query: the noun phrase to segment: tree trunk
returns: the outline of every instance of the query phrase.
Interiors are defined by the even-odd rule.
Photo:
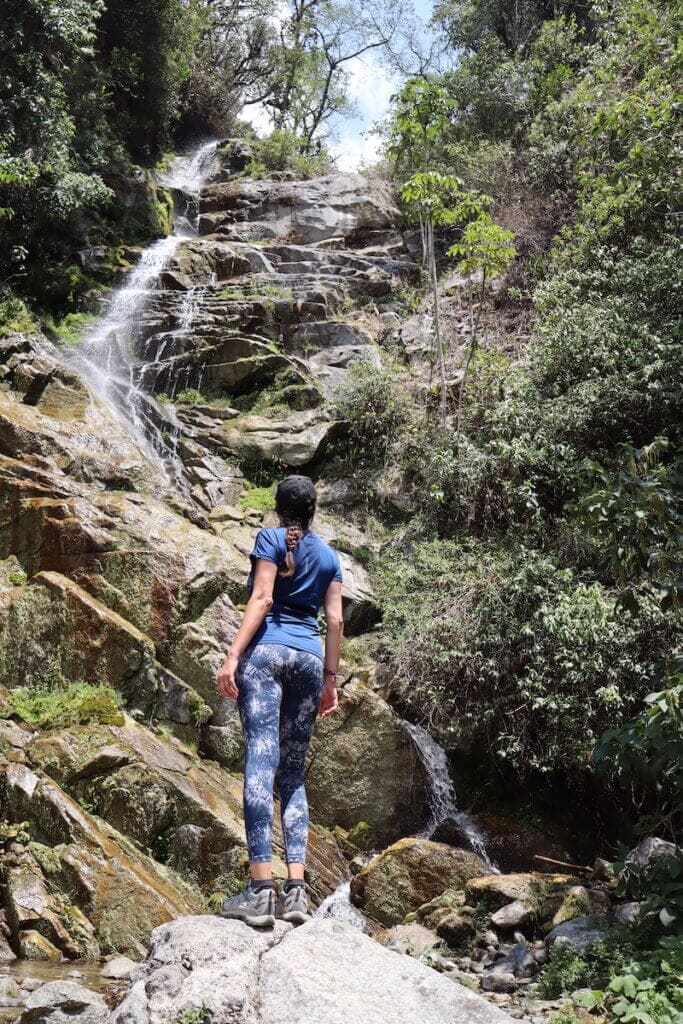
[[[440,324],[438,291],[433,227],[430,223],[427,230],[428,248],[428,256],[433,295],[433,307],[435,339],[440,376],[441,390],[440,406],[442,426],[446,427],[447,409],[446,376],[445,356],[442,343]]]

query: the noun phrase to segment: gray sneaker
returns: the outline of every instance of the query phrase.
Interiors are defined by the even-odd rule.
[[[255,927],[272,927],[275,923],[275,897],[273,888],[267,888],[255,892],[248,883],[246,887],[240,894],[224,899],[219,916],[230,919],[237,919]]]
[[[308,911],[308,898],[304,886],[295,886],[288,890],[282,890],[278,897],[275,912],[278,919],[297,924],[301,924],[310,919],[310,915]]]

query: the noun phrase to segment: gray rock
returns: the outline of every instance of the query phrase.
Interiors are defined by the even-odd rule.
[[[532,905],[529,901],[517,900],[501,908],[491,916],[491,923],[497,928],[505,930],[512,930],[523,926],[529,923],[534,917],[534,910]]]
[[[101,973],[103,978],[114,980],[124,980],[129,978],[131,973],[137,966],[136,962],[124,956],[114,958],[106,963],[103,968]]]
[[[482,976],[481,983],[482,991],[501,994],[511,993],[516,991],[518,984],[517,980],[512,972],[498,971],[491,971],[486,973]]]
[[[613,917],[616,924],[635,924],[639,918],[641,904],[638,902],[628,902],[617,907],[614,912]]]
[[[654,837],[646,837],[634,848],[630,851],[626,859],[626,863],[639,867],[645,867],[658,860],[668,857],[683,857],[683,849],[670,842]]]
[[[331,919],[315,919],[295,930],[279,921],[273,930],[258,931],[238,922],[208,916],[179,919],[155,930],[148,959],[133,972],[131,990],[113,1015],[113,1024],[166,1024],[184,1010],[206,1006],[215,1024],[329,1024],[451,1024],[455,1019],[463,1024],[509,1024],[510,1017],[477,995],[412,958],[399,957],[348,924]]]
[[[28,992],[32,992],[36,990],[42,986],[45,982],[43,980],[36,978],[27,977],[22,979],[21,985],[24,990]]]
[[[569,943],[580,952],[589,945],[604,939],[605,933],[599,926],[598,922],[595,918],[587,917],[578,917],[561,924],[552,929],[546,937],[546,944],[551,947],[558,943]]]
[[[53,981],[43,985],[29,996],[19,1024],[109,1024],[111,1016],[106,1004],[100,995],[86,989],[72,981]]]
[[[10,977],[0,977],[0,1007],[6,1008],[19,1006],[23,1004],[24,1000],[20,987],[17,981]]]
[[[206,234],[218,231],[226,237],[237,239],[256,238],[285,238],[294,243],[307,244],[337,238],[355,243],[372,241],[379,232],[384,236],[398,226],[401,216],[388,185],[355,174],[336,174],[307,181],[285,182],[245,180],[227,185],[216,184],[203,189],[200,207],[200,234]]]
[[[512,973],[515,977],[519,978],[527,976],[537,970],[537,965],[533,956],[526,945],[521,943],[516,943],[509,952],[494,964],[492,971],[496,973]]]

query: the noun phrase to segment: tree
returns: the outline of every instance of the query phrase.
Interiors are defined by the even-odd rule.
[[[406,83],[398,94],[390,97],[394,107],[388,130],[387,151],[399,173],[411,173],[435,166],[437,150],[441,149],[452,127],[451,118],[456,105],[444,87],[427,79],[413,78]]]
[[[434,239],[434,228],[455,223],[457,219],[456,207],[449,205],[460,196],[462,183],[456,176],[427,171],[414,174],[402,187],[400,196],[420,225],[423,253],[423,259],[427,266],[432,290],[433,311],[436,352],[440,375],[441,391],[440,402],[442,425],[446,425],[447,409],[446,382],[446,358],[440,328],[438,285]]]
[[[321,137],[324,127],[335,113],[348,112],[351,108],[344,89],[346,72],[350,62],[372,51],[386,47],[393,38],[406,15],[406,0],[391,4],[386,0],[371,0],[361,8],[354,3],[331,0],[288,0],[287,14],[281,20],[278,42],[273,49],[273,71],[263,87],[245,95],[246,104],[262,102],[271,115],[275,128],[291,130],[302,136],[302,149],[307,152],[312,149],[314,140]]]
[[[479,345],[478,328],[485,309],[488,283],[505,272],[516,255],[516,251],[512,245],[514,233],[495,224],[486,209],[494,202],[490,197],[470,190],[454,213],[459,221],[468,220],[459,241],[449,248],[448,255],[459,259],[458,268],[463,275],[470,276],[480,273],[479,303],[476,318],[470,290],[470,340],[463,374],[459,387],[456,436],[460,435],[465,385],[472,359]]]

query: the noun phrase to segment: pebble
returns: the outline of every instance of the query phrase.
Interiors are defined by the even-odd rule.
[[[75,979],[80,979],[86,977],[83,973],[75,969],[67,972],[67,977]]]
[[[37,978],[28,977],[21,980],[21,987],[25,990],[29,992],[33,992],[39,988],[43,985],[43,981]]]

